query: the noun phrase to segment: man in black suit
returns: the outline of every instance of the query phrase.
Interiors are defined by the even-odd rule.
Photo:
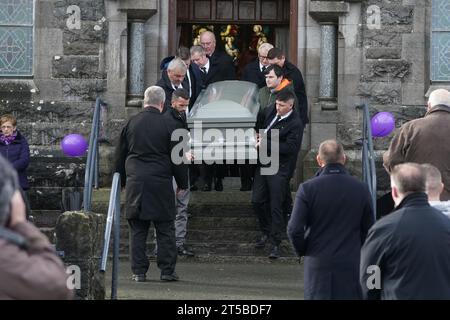
[[[368,231],[374,220],[370,194],[367,186],[349,174],[344,166],[346,158],[342,145],[335,140],[326,140],[320,144],[317,161],[321,170],[315,177],[301,184],[297,192],[293,210],[288,225],[288,235],[296,252],[299,257],[304,256],[304,299],[362,299],[359,283],[359,271],[360,251]]]
[[[268,43],[262,43],[258,50],[258,58],[252,62],[248,63],[243,70],[241,80],[246,81],[252,82],[258,85],[259,89],[266,86],[265,76],[265,72],[266,68],[270,65],[268,58],[268,51],[273,48],[273,45]]]
[[[206,55],[209,57],[210,63],[209,69],[206,70],[207,76],[206,75],[205,88],[211,83],[219,81],[230,80],[236,80],[235,67],[232,58],[223,51],[218,49],[216,46],[216,41],[214,33],[207,31],[200,34],[200,43]]]
[[[197,64],[201,71],[203,84],[205,88],[212,83],[225,80],[234,80],[234,67],[230,59],[231,65],[227,62],[228,59],[226,54],[221,55],[220,53],[216,53],[216,57],[213,61],[213,58],[207,56],[205,50],[202,46],[194,46],[190,48],[191,56],[191,61]],[[225,165],[215,163],[210,165],[202,164],[200,168],[200,174],[204,182],[203,191],[211,191],[213,178],[214,176],[214,187],[216,191],[223,191],[223,180],[225,173]]]
[[[276,64],[282,68],[285,79],[286,78],[293,81],[294,87],[295,92],[298,100],[299,106],[299,114],[304,126],[309,123],[308,112],[308,104],[304,81],[301,73],[299,69],[293,64],[288,61],[285,57],[285,55],[281,49],[275,47],[270,49],[267,56],[270,64]]]
[[[298,151],[300,147],[302,138],[303,126],[296,112],[293,108],[295,98],[293,93],[288,91],[281,91],[277,97],[275,105],[266,108],[265,120],[262,134],[258,136],[257,145],[260,149],[260,159],[261,157],[261,149],[267,148],[267,154],[272,160],[271,165],[278,161],[278,170],[273,174],[266,174],[265,169],[270,165],[262,163],[257,166],[252,196],[252,201],[255,212],[259,220],[260,228],[263,235],[261,239],[257,242],[256,247],[261,248],[265,246],[266,241],[270,240],[272,247],[269,258],[274,259],[280,257],[280,250],[279,246],[285,231],[285,221],[282,206],[285,195],[287,182],[291,177],[291,164],[297,157]],[[272,153],[272,144],[278,148],[278,154]]]
[[[180,46],[177,51],[176,56],[169,56],[163,59],[160,64],[160,69],[163,71],[167,70],[167,68],[170,62],[171,61],[176,58],[180,58],[184,62],[187,67],[186,75],[182,83],[183,88],[189,92],[189,106],[188,110],[190,110],[195,102],[203,87],[201,76],[201,72],[199,68],[195,63],[191,63],[190,50],[186,47]]]
[[[361,251],[360,280],[364,298],[368,299],[399,300],[421,300],[428,299],[439,300],[450,300],[450,219],[437,209],[430,206],[426,192],[426,172],[420,164],[408,162],[391,167],[391,193],[396,206],[396,210],[378,221],[369,231],[367,238]]]
[[[155,227],[158,246],[157,264],[161,271],[161,281],[174,281],[178,280],[175,270],[177,255],[174,221],[176,215],[172,177],[175,177],[179,189],[184,190],[188,188],[187,169],[186,165],[174,165],[171,159],[171,151],[175,144],[171,139],[171,132],[165,120],[163,113],[165,94],[163,89],[157,86],[151,86],[144,92],[144,107],[142,111],[129,119],[121,132],[119,144],[116,153],[115,171],[119,172],[126,186],[125,212],[130,228],[130,247],[131,267],[133,274],[133,280],[138,282],[145,281],[147,271],[149,267],[149,261],[146,255],[146,241],[151,221]]]
[[[185,63],[179,58],[175,58],[169,62],[167,70],[163,71],[161,79],[155,85],[164,89],[166,99],[164,105],[164,112],[171,107],[171,102],[172,94],[176,89],[181,88],[188,90],[190,88],[184,88],[186,85],[186,83],[183,84],[187,71],[187,67]]]

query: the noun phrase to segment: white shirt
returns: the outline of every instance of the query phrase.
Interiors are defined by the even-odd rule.
[[[202,67],[199,68],[202,70],[202,68],[205,68],[207,74],[209,71],[210,65],[210,61],[208,57],[208,60],[206,64]]]

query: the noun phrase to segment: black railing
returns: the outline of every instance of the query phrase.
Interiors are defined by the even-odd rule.
[[[358,142],[358,144],[362,145],[362,168],[363,180],[368,186],[371,195],[373,207],[375,217],[376,219],[376,204],[377,182],[376,176],[375,157],[373,146],[371,126],[370,116],[369,113],[369,109],[366,103],[363,104],[356,107],[363,110],[363,119],[362,138]]]
[[[83,207],[85,212],[91,211],[91,206],[92,190],[93,184],[97,190],[99,185],[98,181],[99,175],[98,143],[99,138],[100,122],[100,113],[101,107],[105,103],[99,98],[97,97],[95,105],[91,131],[89,141],[89,146],[87,158],[86,162],[85,175],[84,189],[83,200]]]
[[[109,202],[105,231],[104,238],[104,246],[102,256],[100,270],[103,274],[106,270],[106,265],[108,257],[109,246],[111,233],[113,227],[113,235],[114,239],[113,244],[113,258],[112,271],[111,294],[111,299],[117,299],[118,270],[119,262],[119,253],[120,231],[120,190],[121,192],[120,173],[114,173]]]

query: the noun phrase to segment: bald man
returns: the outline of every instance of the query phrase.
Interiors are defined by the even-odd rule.
[[[203,48],[205,53],[209,59],[210,63],[205,72],[204,83],[205,87],[212,83],[225,80],[236,80],[235,67],[232,58],[223,51],[219,49],[216,45],[216,39],[214,33],[207,31],[200,34],[200,43]]]
[[[450,220],[438,210],[429,205],[426,193],[426,177],[422,166],[416,163],[404,163],[393,167],[390,179],[392,191],[392,197],[396,206],[396,211],[377,221],[369,231],[365,242],[361,250],[360,281],[364,298],[369,299],[396,300],[423,300],[430,299],[437,300],[450,300]]]
[[[246,65],[242,73],[241,80],[246,81],[252,82],[258,85],[259,88],[266,86],[265,77],[264,72],[270,65],[267,55],[269,50],[274,46],[269,43],[263,43],[258,50],[258,58],[251,62]]]
[[[395,165],[406,162],[429,163],[437,167],[441,173],[444,185],[444,189],[440,197],[441,200],[450,200],[450,120],[450,92],[444,89],[437,89],[430,94],[427,106],[427,111],[424,117],[407,122],[398,130],[392,140],[388,150],[383,157],[385,167],[389,173]]]

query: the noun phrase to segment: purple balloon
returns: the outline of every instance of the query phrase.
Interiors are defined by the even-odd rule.
[[[371,122],[372,136],[375,137],[384,137],[390,134],[395,128],[395,120],[393,115],[389,112],[379,112],[372,117]]]
[[[66,136],[65,136],[61,142],[61,148],[64,154],[68,156],[74,157],[83,156],[86,152],[88,148],[88,144],[84,137],[82,135],[78,134],[70,134]]]

